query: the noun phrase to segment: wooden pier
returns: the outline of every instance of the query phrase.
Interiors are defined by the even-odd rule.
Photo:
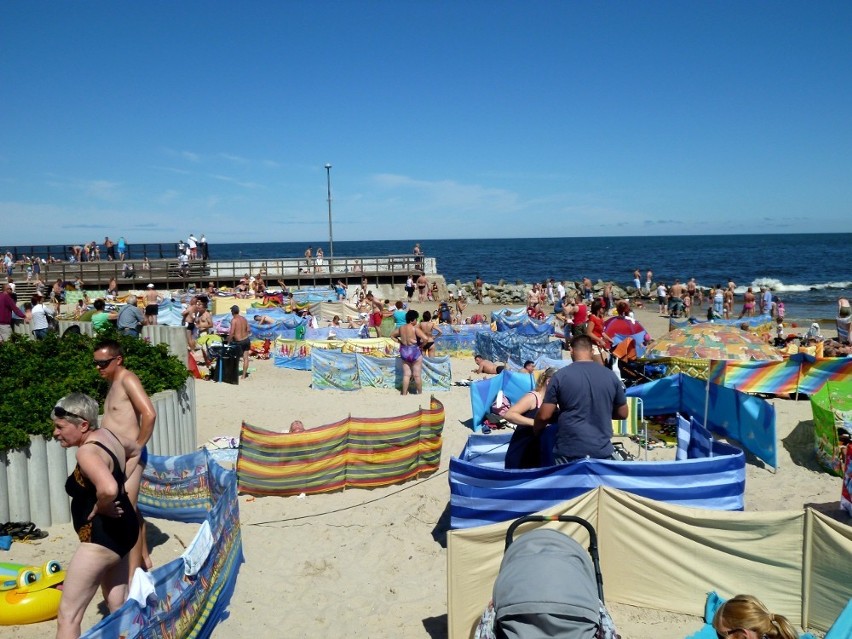
[[[144,288],[149,282],[164,290],[204,288],[211,282],[217,287],[234,287],[246,276],[262,276],[267,286],[274,288],[281,282],[292,288],[329,286],[341,280],[348,285],[359,284],[365,276],[370,286],[403,284],[411,273],[416,279],[421,270],[429,276],[437,275],[435,258],[407,254],[381,256],[335,257],[333,261],[326,257],[320,266],[313,259],[309,265],[304,258],[247,259],[227,260],[190,260],[184,269],[177,259],[137,259],[76,262],[60,261],[41,264],[41,276],[48,289],[58,279],[72,285],[78,279],[82,280],[85,290],[105,288],[114,277],[120,290]],[[21,300],[27,299],[35,289],[34,283],[26,284],[26,267],[17,265],[13,277]]]

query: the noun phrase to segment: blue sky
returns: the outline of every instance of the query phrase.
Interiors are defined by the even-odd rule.
[[[328,238],[325,163],[331,163],[335,241],[361,239],[649,235],[852,230],[852,2],[644,2],[496,1],[184,2],[3,2],[0,13],[0,244],[75,243],[124,235],[129,242],[169,242],[204,232],[212,242],[321,241]]]

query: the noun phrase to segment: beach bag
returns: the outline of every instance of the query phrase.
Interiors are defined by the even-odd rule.
[[[497,395],[489,411],[501,417],[507,412],[511,405],[511,403],[502,390],[499,390]]]

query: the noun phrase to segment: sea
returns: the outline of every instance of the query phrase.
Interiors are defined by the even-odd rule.
[[[704,288],[734,280],[739,295],[749,287],[769,286],[784,303],[788,317],[806,321],[830,321],[836,316],[837,298],[852,296],[852,233],[659,236],[611,237],[568,237],[433,240],[417,238],[402,240],[334,241],[335,256],[378,256],[411,254],[416,241],[426,256],[435,258],[438,271],[448,283],[473,281],[478,274],[486,282],[528,283],[550,279],[576,281],[588,276],[592,280],[613,281],[623,286],[632,285],[633,271],[639,268],[643,283],[647,269],[653,270],[654,281],[671,285],[677,277],[684,283],[693,278]],[[309,244],[315,249],[322,247],[327,259],[330,255],[329,242],[289,242],[221,243],[209,237],[210,259],[265,259],[302,256]],[[131,256],[137,252],[130,243]]]
[[[852,296],[852,233],[842,234],[813,234],[637,237],[468,239],[436,240],[334,241],[335,256],[379,256],[411,253],[416,241],[425,255],[435,258],[438,272],[450,283],[473,281],[479,274],[485,282],[529,283],[549,279],[575,281],[588,277],[594,280],[613,281],[623,286],[632,285],[633,270],[641,270],[643,284],[647,269],[653,270],[654,281],[671,285],[677,277],[684,283],[694,277],[701,286],[708,287],[733,280],[737,285],[736,292],[742,294],[749,287],[769,286],[784,303],[788,317],[812,321],[833,319],[836,315],[837,298]],[[210,244],[211,259],[298,257],[303,255],[308,243],[215,244]],[[327,242],[313,242],[313,250],[322,247],[327,258],[330,252]]]

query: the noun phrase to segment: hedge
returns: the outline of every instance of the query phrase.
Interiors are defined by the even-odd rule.
[[[70,332],[61,338],[51,331],[44,340],[39,341],[13,334],[11,341],[0,343],[0,452],[28,446],[30,435],[40,435],[51,439],[53,430],[50,414],[58,399],[72,392],[83,392],[97,399],[102,410],[108,387],[107,382],[101,378],[92,362],[94,344],[104,338],[114,339],[121,344],[124,355],[124,365],[137,375],[149,396],[164,390],[176,390],[182,388],[189,374],[183,362],[169,354],[166,344],[152,345],[141,338],[127,337],[112,330],[93,337]]]

